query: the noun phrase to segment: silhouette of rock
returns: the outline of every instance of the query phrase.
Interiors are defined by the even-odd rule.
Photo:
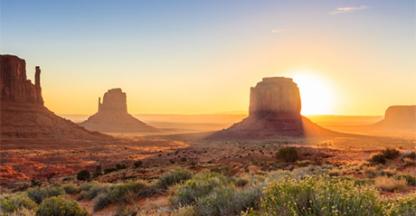
[[[127,110],[126,93],[122,92],[121,88],[109,89],[105,94],[104,93],[103,101],[101,104],[101,98],[98,99],[98,112],[79,125],[81,125],[89,130],[105,132],[157,132],[157,129],[148,125],[128,114]]]
[[[0,70],[1,112],[1,139],[32,138],[50,139],[93,140],[103,140],[110,139],[110,137],[99,133],[88,131],[74,123],[68,120],[62,118],[49,111],[43,104],[41,92],[40,73],[41,71],[39,65],[35,69],[35,84],[26,78],[26,65],[25,60],[13,55],[0,55]]]
[[[240,122],[233,125],[231,127],[215,133],[208,137],[208,139],[256,139],[269,138],[283,136],[307,136],[330,135],[335,133],[318,126],[306,118],[301,116],[300,112],[301,108],[301,102],[299,90],[296,84],[291,78],[277,77],[265,78],[254,87],[251,88],[250,97],[249,116]]]
[[[416,130],[416,105],[410,105],[408,106],[391,106],[386,110],[384,119],[380,122],[376,125],[387,129],[389,128],[392,129],[409,129]]]

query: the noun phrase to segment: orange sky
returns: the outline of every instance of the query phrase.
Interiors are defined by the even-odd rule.
[[[127,94],[129,112],[136,114],[191,114],[247,112],[249,100],[249,88],[266,76],[292,76],[299,81],[303,102],[303,114],[382,115],[389,105],[416,104],[416,49],[414,1],[402,1],[400,5],[390,1],[329,1],[320,5],[307,1],[287,1],[241,2],[237,5],[234,1],[206,2],[189,2],[185,4],[141,4],[134,2],[113,5],[109,3],[95,4],[81,1],[22,4],[17,1],[9,1],[2,5],[2,52],[15,54],[27,60],[28,74],[32,78],[35,65],[41,65],[43,93],[46,104],[51,110],[59,114],[91,114],[97,111],[97,98],[110,88],[121,87]]]

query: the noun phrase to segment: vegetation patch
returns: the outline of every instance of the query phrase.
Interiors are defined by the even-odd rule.
[[[294,162],[298,160],[299,158],[298,152],[296,148],[294,147],[284,147],[280,149],[279,149],[277,153],[276,154],[276,158],[280,160],[282,160],[286,162]]]
[[[128,203],[129,201],[133,201],[140,196],[142,191],[146,189],[147,189],[147,187],[144,183],[138,182],[130,182],[121,184],[114,185],[109,187],[105,192],[98,196],[97,201],[94,206],[94,211],[96,211],[100,210],[113,203]]]
[[[3,198],[0,199],[0,213],[3,213],[7,215],[14,213],[16,213],[19,211],[24,211],[24,209],[31,210],[36,208],[37,206],[38,205],[25,194],[21,193],[22,194],[17,194],[13,195]]]
[[[38,209],[36,212],[36,216],[87,216],[88,212],[83,208],[75,201],[71,200],[67,200],[61,197],[53,197],[45,199],[41,204],[40,204]]]
[[[58,186],[50,186],[48,187],[42,188],[38,187],[30,189],[27,192],[28,197],[34,201],[39,204],[45,199],[51,197],[57,196],[65,194],[65,192],[63,188]]]
[[[184,181],[189,179],[192,177],[192,173],[190,171],[183,169],[179,168],[172,171],[166,173],[160,177],[157,184],[159,188],[166,189],[170,186],[180,183],[184,182]]]

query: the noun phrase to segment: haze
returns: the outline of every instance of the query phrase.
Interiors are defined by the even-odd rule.
[[[97,110],[97,98],[110,88],[121,87],[128,95],[129,112],[147,114],[246,113],[248,108],[249,88],[264,76],[293,76],[300,87],[303,105],[303,114],[381,115],[391,104],[416,104],[416,60],[416,36],[415,0],[401,1],[400,6],[393,1],[270,1],[220,1],[69,1],[64,2],[48,1],[9,1],[1,0],[1,52],[24,56],[27,61],[29,76],[33,77],[34,65],[41,65],[43,93],[47,107],[59,114],[91,114]]]

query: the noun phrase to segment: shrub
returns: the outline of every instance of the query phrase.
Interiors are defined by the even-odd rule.
[[[407,183],[407,185],[412,186],[416,186],[416,177],[415,177],[411,175],[402,175],[398,177],[401,179],[405,179]]]
[[[327,177],[308,177],[301,180],[297,180],[290,178],[277,182],[273,183],[266,188],[265,193],[261,201],[260,208],[260,215],[277,215],[281,216],[296,215],[306,215],[310,216],[331,215],[357,216],[366,215],[383,215],[383,209],[378,198],[378,192],[365,186],[356,185],[353,180],[331,179]]]
[[[398,179],[381,176],[376,178],[375,179],[375,186],[380,189],[386,191],[392,192],[393,191],[403,190],[406,186],[406,184],[407,184],[405,179]]]
[[[30,210],[36,208],[37,204],[28,197],[27,195],[23,194],[18,194],[3,198],[0,199],[0,212],[2,212],[7,214],[12,213],[19,211],[23,209],[27,209]]]
[[[207,195],[212,192],[214,188],[222,186],[230,185],[230,180],[224,176],[220,174],[211,172],[205,173],[200,173],[194,176],[192,179],[188,180],[183,184],[178,187],[173,195],[170,200],[173,205],[178,206],[184,206],[194,204],[196,200]]]
[[[80,188],[82,192],[80,193],[79,200],[83,200],[84,199],[89,200],[93,199],[99,194],[107,190],[107,185],[103,185],[96,183],[88,183],[80,186]]]
[[[410,152],[405,155],[403,156],[406,158],[413,159],[411,160],[416,160],[416,152]]]
[[[127,165],[122,163],[118,163],[120,164],[116,164],[116,170],[126,169],[127,167]]]
[[[136,216],[138,211],[138,209],[134,207],[120,206],[117,210],[115,214],[113,215],[116,216]]]
[[[65,192],[63,188],[58,186],[48,186],[50,187],[42,188],[33,188],[28,190],[27,193],[28,197],[34,201],[39,204],[45,199],[50,197],[57,196],[64,194],[65,194]]]
[[[182,206],[184,207],[180,207],[174,211],[172,213],[173,216],[196,216],[197,214],[194,207],[192,206]]]
[[[144,163],[140,160],[138,160],[134,162],[134,167],[137,168],[141,167],[143,164]]]
[[[83,170],[77,173],[77,179],[81,181],[86,181],[90,180],[91,176],[90,172],[87,170]]]
[[[416,215],[416,194],[414,194],[392,201],[394,202],[389,201],[391,202],[390,206],[388,210],[388,215],[393,216],[412,216]]]
[[[276,155],[277,158],[286,162],[294,162],[298,160],[299,158],[297,150],[295,147],[286,147],[279,149]]]
[[[377,155],[373,155],[370,159],[370,161],[369,159],[370,163],[375,164],[385,164],[386,162],[386,158],[381,154],[375,154]]]
[[[225,188],[221,187],[216,188],[207,196],[201,198],[197,200],[196,205],[196,211],[197,215],[205,216],[238,215],[242,212],[250,208],[256,208],[260,199],[261,191],[260,189],[254,188],[241,191],[237,190],[233,187],[230,186]]]
[[[400,156],[400,152],[398,150],[390,148],[388,148],[382,151],[382,155],[387,159],[391,159],[390,160],[398,158]]]
[[[192,173],[190,171],[183,169],[182,169],[179,168],[164,174],[160,177],[157,184],[160,188],[165,189],[166,189],[170,186],[180,183],[184,182],[184,181],[189,179],[192,177]]]
[[[109,187],[108,189],[97,198],[97,201],[94,206],[94,211],[96,211],[100,210],[113,203],[127,203],[128,201],[133,199],[139,196],[140,192],[146,188],[146,185],[140,182],[127,182],[129,183],[120,184]]]
[[[67,194],[76,194],[80,192],[80,188],[79,188],[74,184],[64,184],[62,187]]]
[[[242,187],[246,186],[249,182],[247,179],[241,178],[237,178],[235,179],[234,180],[234,184],[238,187]]]
[[[83,208],[79,206],[79,205],[76,201],[68,200],[63,199],[65,198],[59,197],[52,197],[44,200],[40,205],[37,211],[36,212],[36,216],[87,216],[88,212]]]

